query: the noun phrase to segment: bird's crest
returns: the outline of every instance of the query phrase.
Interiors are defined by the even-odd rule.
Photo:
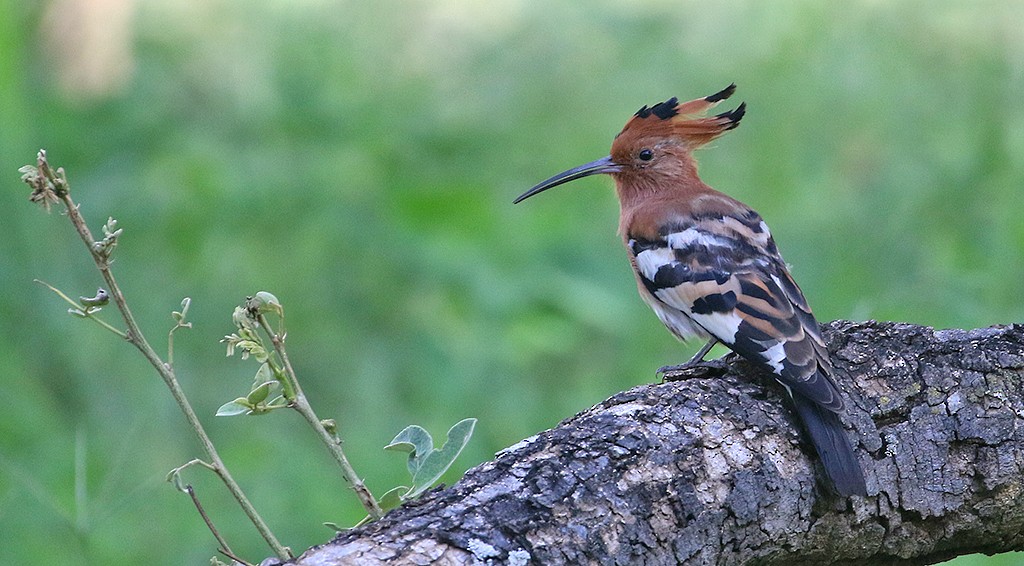
[[[737,108],[714,116],[704,116],[704,114],[732,95],[736,88],[734,83],[724,89],[709,96],[681,103],[675,98],[650,106],[643,106],[627,123],[617,137],[627,133],[641,137],[674,135],[683,139],[692,147],[696,148],[711,141],[725,132],[738,126],[745,113],[745,103],[741,103]]]

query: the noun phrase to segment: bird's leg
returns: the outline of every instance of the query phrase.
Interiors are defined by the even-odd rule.
[[[697,363],[702,361],[709,351],[718,343],[718,338],[713,337],[684,365],[689,365]]]
[[[707,354],[719,341],[717,338],[712,337],[691,359],[684,363],[678,365],[664,366],[658,369],[657,373],[661,375],[686,369],[703,362],[704,358]]]

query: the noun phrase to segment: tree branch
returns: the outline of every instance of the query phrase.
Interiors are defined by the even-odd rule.
[[[430,491],[422,499],[391,512],[380,521],[342,533],[330,543],[309,550],[295,562],[302,565],[468,563],[525,564],[824,564],[935,563],[963,553],[996,553],[1024,548],[1024,326],[938,331],[908,324],[834,322],[823,327],[836,367],[836,378],[848,397],[846,423],[855,438],[871,496],[841,498],[822,488],[813,449],[804,442],[779,385],[733,355],[710,364],[681,381],[642,385],[622,393],[498,454],[496,459],[471,469],[454,487]]]

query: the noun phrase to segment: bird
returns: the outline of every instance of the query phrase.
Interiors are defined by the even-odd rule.
[[[671,333],[683,341],[697,338],[708,340],[689,362],[662,371],[700,363],[716,342],[771,373],[784,387],[836,493],[842,496],[867,495],[865,477],[840,418],[845,404],[833,376],[833,367],[817,322],[799,286],[792,277],[763,218],[749,206],[708,186],[699,178],[693,151],[737,127],[747,111],[745,102],[728,111],[708,116],[708,112],[735,92],[735,83],[711,95],[682,103],[675,98],[639,109],[614,138],[609,155],[549,177],[514,199],[515,204],[551,188],[592,175],[605,174],[613,177],[620,206],[619,230],[635,275],[640,295]]]

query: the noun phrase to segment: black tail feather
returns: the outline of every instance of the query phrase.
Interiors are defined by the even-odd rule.
[[[804,427],[820,458],[827,474],[839,494],[844,496],[857,495],[863,496],[867,494],[864,476],[848,437],[837,414],[823,407],[811,400],[799,394],[794,394],[793,399],[796,411],[803,423]]]

